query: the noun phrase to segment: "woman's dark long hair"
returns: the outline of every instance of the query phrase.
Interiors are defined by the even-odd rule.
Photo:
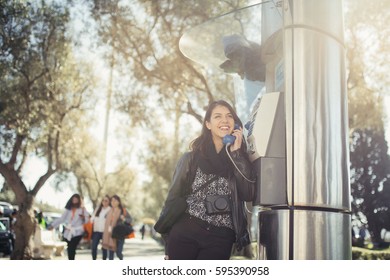
[[[95,216],[97,217],[99,216],[101,211],[103,207],[103,203],[101,200],[101,202],[97,211],[96,212]],[[109,202],[109,205],[111,205],[111,203],[109,195],[105,195],[103,198],[102,201],[104,198],[107,198]]]
[[[77,194],[73,194],[67,202],[65,208],[69,210],[73,207],[78,208],[82,207],[81,206],[81,197],[80,195],[76,193]],[[78,198],[78,202],[77,204],[73,204],[73,201],[72,201],[74,197],[77,197]]]
[[[207,146],[213,143],[211,131],[206,127],[206,122],[210,122],[211,116],[213,111],[215,107],[220,106],[226,107],[232,115],[234,119],[235,124],[237,124],[241,127],[243,127],[242,123],[232,106],[227,102],[223,100],[214,101],[210,103],[207,109],[205,116],[203,120],[201,135],[191,142],[190,147],[192,151],[199,152],[206,157]],[[246,144],[244,138],[240,150],[246,153]]]

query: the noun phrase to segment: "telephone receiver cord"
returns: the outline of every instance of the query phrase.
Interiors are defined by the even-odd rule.
[[[255,183],[256,181],[248,179],[241,171],[237,166],[231,156],[228,150],[228,148],[230,145],[230,143],[229,143],[225,145],[225,149],[228,156],[231,161],[232,162],[236,169],[241,175],[244,179],[251,183]]]

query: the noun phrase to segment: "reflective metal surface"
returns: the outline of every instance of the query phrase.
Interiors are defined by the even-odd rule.
[[[289,236],[290,226],[290,217],[289,219],[290,211],[288,210],[261,210],[258,215],[259,223],[258,238],[257,236],[258,244],[258,259],[265,260],[288,260],[290,251],[290,240]]]
[[[312,260],[351,259],[350,215],[344,213],[317,211],[295,210],[264,210],[259,212],[259,222],[258,245],[259,259],[276,260],[286,260],[290,259],[299,260]]]
[[[286,176],[285,167],[286,165],[285,158],[260,157],[260,158],[253,162],[253,167],[260,171],[259,173],[260,175],[257,179],[256,183],[257,185],[257,190],[253,205],[259,205],[272,207],[277,206],[286,206],[288,205],[286,189]]]
[[[294,5],[286,10],[286,18],[293,12],[292,21],[286,27],[286,32],[284,42],[287,49],[285,59],[288,63],[285,71],[286,81],[286,122],[288,138],[287,151],[289,180],[288,184],[290,205],[298,205],[335,208],[348,211],[350,207],[348,125],[347,96],[345,74],[345,52],[342,39],[343,29],[341,8],[341,1],[322,1],[301,1],[288,1]],[[319,11],[318,7],[324,8]]]
[[[314,30],[319,32],[326,33],[328,37],[333,37],[342,44],[344,43],[343,8],[343,0],[288,0],[290,1],[284,0],[284,28],[302,28]]]

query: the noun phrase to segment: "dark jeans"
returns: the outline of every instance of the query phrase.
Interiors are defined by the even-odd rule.
[[[121,260],[123,260],[123,249],[125,240],[123,239],[117,239],[117,247],[116,252],[109,250],[108,255],[109,253],[109,260],[113,260],[114,258],[114,253],[116,253],[117,257]]]
[[[102,240],[103,234],[103,232],[93,232],[92,237],[92,259],[95,260],[97,259],[97,250],[100,240]],[[107,250],[102,250],[102,256],[103,260],[106,260],[107,258]]]
[[[76,236],[70,239],[72,240],[68,241],[67,242],[67,247],[68,259],[71,260],[75,260],[76,251],[77,247],[81,240],[83,236],[81,234],[80,236]]]
[[[230,259],[233,244],[235,240],[235,234],[233,230],[226,228],[213,227],[195,218],[186,215],[174,225],[169,234],[168,245],[168,255],[170,260],[226,260]]]

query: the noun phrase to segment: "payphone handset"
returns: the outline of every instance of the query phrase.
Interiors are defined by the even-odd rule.
[[[234,142],[236,138],[234,135],[228,134],[223,137],[223,144],[228,146],[234,143]],[[235,123],[234,128],[234,130],[240,129],[240,126],[239,125]]]
[[[223,138],[223,143],[225,146],[226,152],[229,158],[238,172],[239,172],[242,177],[249,182],[253,183],[257,182],[255,180],[251,180],[246,177],[241,171],[235,163],[230,154],[228,150],[228,147],[233,144],[236,138],[234,135],[228,134],[230,135],[225,135]],[[240,127],[237,123],[236,125],[235,123],[234,130],[240,129]]]

